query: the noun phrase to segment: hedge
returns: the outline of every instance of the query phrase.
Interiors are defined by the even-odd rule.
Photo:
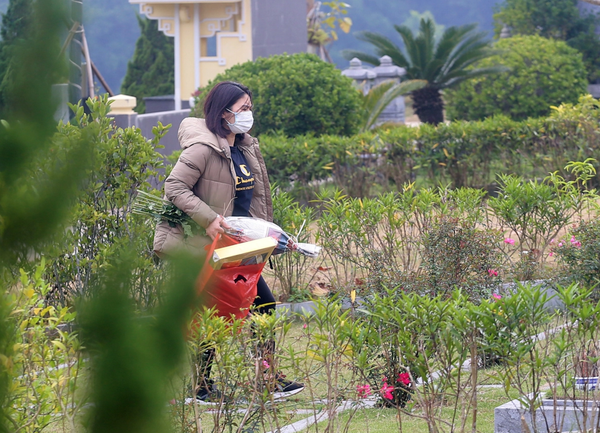
[[[403,126],[373,131],[349,137],[331,136],[298,136],[290,138],[280,135],[260,135],[261,147],[272,180],[285,187],[305,188],[328,179],[332,180],[349,195],[357,197],[398,188],[403,184],[414,181],[418,184],[433,185],[442,183],[457,187],[492,188],[497,172],[511,172],[526,178],[541,178],[556,170],[568,178],[564,168],[568,161],[582,161],[587,158],[600,159],[600,104],[589,95],[581,98],[578,105],[565,104],[555,108],[549,117],[517,122],[501,115],[476,122],[459,121],[437,126],[423,125],[417,128]],[[600,184],[596,176],[595,184]]]

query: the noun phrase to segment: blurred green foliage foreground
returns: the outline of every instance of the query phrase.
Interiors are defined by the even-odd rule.
[[[88,169],[93,163],[93,138],[102,132],[100,124],[83,129],[80,134],[63,135],[62,155],[56,155],[51,139],[57,128],[53,116],[56,108],[51,96],[51,85],[65,81],[66,60],[61,49],[66,32],[64,11],[60,7],[64,2],[49,0],[35,1],[34,32],[21,46],[11,65],[12,70],[8,106],[2,108],[5,115],[0,126],[0,283],[3,289],[0,299],[0,394],[1,399],[0,432],[35,430],[12,403],[17,372],[13,360],[22,344],[17,344],[17,337],[32,325],[31,321],[18,322],[19,312],[12,309],[23,292],[30,299],[36,299],[36,295],[27,290],[27,279],[16,275],[15,270],[39,260],[40,246],[50,238],[55,239],[67,234],[63,224],[67,215],[78,200],[78,195],[86,187]],[[89,423],[90,432],[140,432],[165,431],[162,417],[165,398],[164,389],[169,378],[184,355],[184,330],[193,300],[193,284],[199,270],[196,262],[183,258],[178,261],[177,279],[163,287],[164,301],[149,317],[139,319],[129,295],[130,267],[134,255],[123,246],[113,253],[94,282],[95,293],[78,301],[78,319],[82,341],[92,366],[91,399],[94,403]],[[30,302],[25,307],[36,311],[42,305]],[[48,321],[48,332],[56,321]],[[65,346],[56,339],[55,347]]]

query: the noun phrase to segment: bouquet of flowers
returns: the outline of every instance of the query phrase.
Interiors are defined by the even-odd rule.
[[[197,233],[201,233],[203,229],[188,215],[169,201],[160,198],[137,189],[137,196],[132,206],[132,213],[152,217],[156,222],[167,221],[171,227],[181,223],[184,230],[185,237],[190,237]]]
[[[313,244],[303,243],[299,243],[276,224],[267,221],[259,218],[245,217],[226,217],[224,221],[233,228],[225,230],[225,233],[233,237],[241,242],[245,242],[266,237],[272,237],[279,242],[272,254],[274,255],[289,251],[296,251],[310,257],[317,257],[320,251],[321,247]]]
[[[272,255],[280,254],[289,251],[296,251],[310,257],[318,257],[321,247],[307,243],[298,243],[294,237],[286,233],[282,228],[275,224],[259,218],[245,217],[226,217],[225,221],[232,227],[224,232],[240,242],[245,242],[272,236],[278,243]],[[182,224],[186,237],[203,232],[202,228],[187,214],[168,201],[138,190],[138,195],[132,207],[132,213],[153,217],[157,222],[166,220],[171,226]]]

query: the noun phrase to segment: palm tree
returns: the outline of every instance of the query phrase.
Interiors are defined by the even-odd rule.
[[[437,43],[435,39],[435,26],[431,19],[421,19],[420,28],[416,38],[408,27],[395,25],[396,30],[402,38],[406,53],[385,36],[375,32],[363,31],[357,33],[357,38],[370,43],[375,47],[376,56],[354,50],[343,50],[342,54],[347,60],[356,57],[362,61],[379,66],[379,57],[386,55],[392,58],[393,63],[406,69],[406,78],[426,80],[427,86],[412,92],[413,107],[421,122],[436,124],[443,122],[443,110],[444,106],[440,90],[454,86],[470,78],[504,71],[508,69],[500,66],[481,68],[470,67],[480,60],[498,52],[491,50],[491,41],[486,41],[484,33],[474,32],[476,24],[447,28]]]

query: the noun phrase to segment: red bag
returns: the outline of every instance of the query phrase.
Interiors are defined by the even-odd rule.
[[[205,308],[215,307],[219,316],[230,318],[243,319],[248,315],[250,307],[257,295],[257,284],[265,263],[254,264],[241,266],[235,265],[229,267],[225,266],[218,270],[213,269],[209,262],[215,249],[242,243],[226,235],[218,235],[208,248],[204,264],[196,283],[197,293],[201,298],[201,306]]]

